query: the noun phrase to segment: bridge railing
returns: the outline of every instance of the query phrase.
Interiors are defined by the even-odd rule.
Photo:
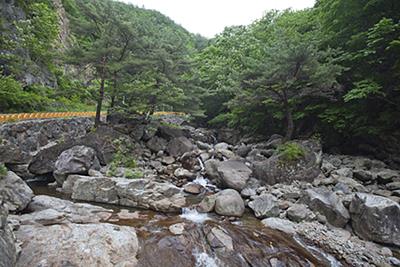
[[[27,113],[5,114],[0,114],[0,123],[17,121],[24,120],[41,119],[56,118],[79,117],[95,117],[96,113],[97,112],[43,112],[41,113]],[[157,116],[168,115],[185,115],[185,113],[179,112],[166,112],[160,111],[162,112],[156,112],[153,114]],[[108,113],[102,111],[101,115],[104,116]]]
[[[96,113],[97,112],[43,112],[39,113],[27,113],[5,114],[0,114],[0,123],[3,122],[10,122],[23,120],[40,119],[56,118],[77,117],[94,117]],[[106,115],[105,111],[102,115]]]

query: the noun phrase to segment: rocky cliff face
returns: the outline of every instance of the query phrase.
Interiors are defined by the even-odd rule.
[[[25,85],[38,84],[51,87],[57,87],[57,82],[56,77],[48,67],[42,63],[32,60],[31,52],[29,50],[23,43],[20,31],[16,25],[19,23],[25,23],[28,19],[26,12],[19,2],[15,0],[0,0],[0,7],[1,19],[0,24],[1,34],[0,39],[5,41],[0,43],[0,64],[4,75],[12,75],[14,76]],[[59,38],[60,47],[66,47],[69,32],[68,27],[68,21],[61,0],[54,0],[53,4],[59,18],[60,31]]]
[[[58,42],[59,40],[61,50],[63,50],[69,46],[70,40],[69,41],[70,35],[70,29],[69,20],[67,16],[66,12],[62,3],[62,0],[53,0],[54,7],[57,13],[59,20],[59,29],[60,29],[59,33],[59,37]]]

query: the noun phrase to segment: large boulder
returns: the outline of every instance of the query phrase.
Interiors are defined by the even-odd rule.
[[[167,145],[167,141],[164,139],[157,136],[153,136],[149,141],[147,141],[146,145],[152,152],[157,153],[157,152],[165,150]]]
[[[279,183],[290,183],[295,180],[312,182],[312,181],[321,174],[320,166],[321,162],[321,146],[317,142],[310,140],[303,141],[297,141],[292,143],[303,151],[303,155],[296,159],[292,160],[286,158],[285,154],[278,149],[276,153],[266,160],[253,162],[253,169],[255,177],[264,182],[271,185]]]
[[[240,191],[245,187],[248,180],[252,172],[251,169],[246,166],[243,162],[236,160],[230,160],[222,162],[217,164],[217,171],[219,175],[219,181],[223,187],[230,188]]]
[[[165,182],[164,183],[152,181],[145,179],[135,179],[113,178],[70,175],[64,184],[63,189],[72,192],[72,199],[77,200],[97,202],[102,203],[117,204],[125,206],[148,209],[165,212],[179,212],[181,208],[185,207],[186,203],[186,196],[181,189],[169,183]]]
[[[315,189],[307,189],[304,196],[303,201],[315,212],[317,212],[325,216],[328,222],[334,226],[339,227],[343,227],[346,225],[350,218],[349,212],[344,206],[342,202],[336,193],[324,188],[319,188]]]
[[[21,224],[34,223],[39,223],[45,225],[68,222],[79,223],[97,223],[109,219],[112,215],[113,210],[108,210],[104,208],[84,203],[75,203],[71,201],[61,199],[44,195],[40,195],[34,197],[28,206],[26,211],[32,212],[18,216],[17,220],[20,220]]]
[[[184,130],[177,125],[169,124],[171,125],[169,125],[165,123],[160,123],[162,124],[158,127],[158,131],[157,134],[161,137],[167,140],[170,140],[174,138],[185,136],[185,134]]]
[[[80,224],[68,223],[66,224],[58,224],[47,226],[38,224],[26,225],[21,225],[16,234],[17,240],[23,244],[21,252],[16,266],[136,266],[137,261],[136,257],[139,247],[135,229],[131,227],[114,225],[105,223],[99,224]]]
[[[357,235],[364,239],[387,244],[400,246],[400,205],[390,199],[384,197],[363,193],[357,193],[353,198],[350,205],[350,210],[352,226]]]
[[[170,156],[178,157],[183,155],[184,153],[189,152],[193,150],[195,146],[192,143],[188,138],[181,136],[183,137],[178,137],[173,139],[168,143],[167,150]]]
[[[219,177],[219,175],[217,169],[219,162],[218,160],[214,159],[208,159],[204,164],[205,171],[208,178],[213,179],[218,179]]]
[[[18,176],[14,172],[8,171],[6,176],[2,177],[0,175],[0,195],[3,199],[4,205],[9,211],[20,211],[24,210],[34,196],[33,192],[27,184]]]
[[[62,185],[66,178],[70,174],[88,174],[89,169],[99,169],[100,165],[96,155],[96,151],[92,148],[84,146],[75,146],[63,152],[62,152],[55,163],[54,177],[59,185]]]
[[[279,215],[280,211],[277,198],[274,196],[270,194],[264,194],[254,198],[253,200],[248,203],[248,206],[253,210],[256,217],[259,218],[276,217]]]
[[[0,267],[6,267],[15,266],[17,252],[16,254],[16,248],[15,243],[14,236],[10,227],[7,222],[8,211],[4,204],[3,205],[0,194],[0,260]]]
[[[227,216],[233,216],[240,217],[243,215],[245,207],[244,204],[243,200],[240,195],[236,190],[230,189],[225,189],[217,194],[216,200],[215,203],[215,212],[220,215]]]
[[[110,127],[101,125],[95,130],[82,137],[78,138],[71,136],[62,141],[57,144],[41,150],[40,152],[35,155],[29,165],[29,171],[34,174],[41,175],[51,173],[55,170],[55,163],[61,153],[75,146],[82,145],[93,148],[96,152],[96,155],[99,160],[101,165],[105,165],[110,163],[116,150],[116,146],[112,141],[119,138],[124,138],[129,139],[129,136],[124,135]]]

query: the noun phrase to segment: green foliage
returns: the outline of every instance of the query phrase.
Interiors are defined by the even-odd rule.
[[[358,99],[363,99],[368,97],[369,96],[378,95],[385,96],[385,94],[381,91],[382,87],[380,85],[373,81],[369,80],[362,80],[364,81],[356,82],[355,84],[355,88],[350,90],[345,96],[344,94],[344,101],[347,102]]]
[[[20,32],[23,47],[27,48],[31,56],[33,61],[41,61],[48,64],[54,64],[51,61],[52,57],[51,53],[55,44],[55,41],[59,33],[58,18],[55,10],[46,2],[41,2],[33,1],[33,3],[28,4],[26,7],[28,20],[18,21],[16,24],[17,28]]]
[[[8,171],[4,164],[2,163],[0,163],[0,178],[1,178],[7,175],[7,171]]]
[[[125,172],[124,177],[128,179],[134,179],[143,178],[143,173],[141,171],[137,170],[126,169]]]
[[[113,145],[115,149],[115,153],[114,153],[112,161],[110,164],[111,166],[116,168],[117,167],[136,168],[137,166],[136,160],[133,157],[130,153],[130,145],[127,140],[121,139],[117,139],[113,141]]]
[[[219,104],[211,102],[211,108],[206,104],[205,108],[212,124],[219,124],[223,122],[230,126],[240,126],[248,130],[262,132],[268,124],[283,125],[307,118],[314,114],[315,110],[309,111],[303,107],[316,103],[334,99],[335,94],[340,88],[336,79],[344,69],[335,62],[337,51],[332,49],[322,50],[318,49],[319,41],[316,32],[316,26],[312,23],[310,11],[302,11],[296,12],[286,11],[281,13],[273,12],[266,14],[264,18],[247,27],[235,27],[226,29],[215,41],[198,55],[199,70],[204,88],[208,88],[204,101],[209,104],[209,97],[217,100]]]
[[[284,161],[285,162],[293,162],[298,160],[304,157],[305,155],[304,149],[298,144],[294,142],[286,142],[278,147],[277,149],[280,156],[280,159]]]

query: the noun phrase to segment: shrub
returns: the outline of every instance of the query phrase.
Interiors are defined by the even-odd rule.
[[[296,161],[305,156],[305,153],[302,147],[298,144],[294,142],[288,142],[279,146],[278,149],[281,159],[287,162],[291,162]]]
[[[132,168],[133,169],[137,167],[137,163],[136,161],[130,153],[130,151],[131,145],[126,142],[128,141],[120,139],[113,140],[113,144],[116,150],[113,156],[113,157],[110,168],[113,168],[114,170],[118,167]]]

